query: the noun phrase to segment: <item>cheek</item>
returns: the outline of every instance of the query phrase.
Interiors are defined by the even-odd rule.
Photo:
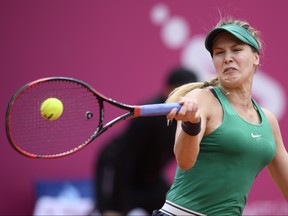
[[[240,64],[240,62],[239,62],[241,69],[242,72],[250,74],[250,73],[255,72],[255,70],[257,66],[256,67],[255,62],[253,58],[254,57],[249,57],[251,58],[242,59]]]
[[[239,61],[240,61],[245,64],[246,63],[248,65],[256,66],[259,65],[259,59],[258,55],[257,55],[254,53],[249,54],[251,53],[245,55],[239,56]]]
[[[215,57],[217,58],[214,57],[212,61],[213,64],[216,70],[217,72],[217,70],[221,65],[222,62],[219,58]]]
[[[252,69],[255,65],[256,66],[257,61],[256,61],[254,56],[249,56],[251,57],[248,57],[244,59],[242,59],[243,66],[244,65],[246,65],[246,67],[250,67],[251,65]]]

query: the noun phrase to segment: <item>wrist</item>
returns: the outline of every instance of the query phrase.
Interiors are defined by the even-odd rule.
[[[186,121],[187,122],[182,122],[181,126],[183,131],[186,133],[191,136],[195,136],[199,134],[201,130],[201,117],[200,120],[198,123],[193,123]]]

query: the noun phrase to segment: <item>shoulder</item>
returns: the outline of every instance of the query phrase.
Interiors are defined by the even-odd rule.
[[[208,120],[215,114],[219,116],[221,116],[221,106],[217,98],[215,97],[210,88],[206,88],[202,89],[195,89],[189,92],[186,96],[186,97],[190,97],[197,102],[198,106],[201,111],[202,115],[206,116],[207,120]]]
[[[199,96],[209,95],[211,94],[211,90],[208,88],[202,88],[204,89],[200,88],[196,88],[198,89],[194,89],[189,92],[188,92],[186,96],[192,96],[201,95]]]
[[[273,130],[277,128],[279,128],[278,121],[276,117],[272,112],[265,108],[262,108],[261,106],[261,108],[269,122]]]
[[[186,97],[190,97],[194,99],[199,102],[208,103],[213,102],[211,101],[215,101],[216,98],[211,91],[211,89],[207,88],[203,88],[205,89],[195,89],[189,92],[186,96]]]

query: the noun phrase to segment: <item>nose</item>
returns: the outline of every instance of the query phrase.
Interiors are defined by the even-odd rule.
[[[224,61],[225,63],[229,63],[233,61],[232,55],[228,52],[227,52],[224,57]]]

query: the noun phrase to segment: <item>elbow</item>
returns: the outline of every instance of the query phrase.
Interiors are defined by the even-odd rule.
[[[174,151],[175,156],[178,167],[182,170],[185,171],[190,169],[193,168],[196,163],[199,151],[199,150],[191,152],[191,151],[186,151],[185,154],[182,153],[178,151]],[[188,154],[186,153],[188,152]]]
[[[188,170],[194,167],[195,164],[197,160],[198,152],[198,151],[193,152],[195,153],[184,154],[185,155],[177,153],[177,151],[174,151],[177,164],[180,169],[184,171]]]
[[[180,170],[185,171],[186,171],[192,168],[194,166],[183,166],[179,165]]]
[[[186,171],[194,167],[196,161],[191,161],[193,160],[189,161],[178,161],[177,159],[177,164],[180,169],[184,171]]]

